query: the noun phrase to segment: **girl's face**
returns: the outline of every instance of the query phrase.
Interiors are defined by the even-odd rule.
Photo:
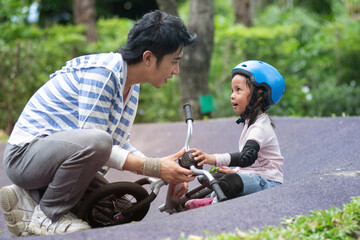
[[[246,84],[246,80],[245,76],[237,74],[233,77],[232,82],[232,86],[231,101],[234,111],[239,115],[243,114],[245,111],[246,107],[249,103],[251,97],[250,93],[251,93],[250,87]]]

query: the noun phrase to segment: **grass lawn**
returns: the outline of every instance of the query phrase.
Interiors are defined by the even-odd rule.
[[[308,215],[304,215],[293,217],[288,217],[282,220],[282,226],[268,226],[261,229],[255,229],[248,232],[245,232],[238,230],[234,233],[229,234],[225,233],[213,235],[209,234],[205,237],[191,235],[186,238],[184,237],[179,239],[196,240],[204,239],[202,240],[243,240],[286,239],[335,239],[341,240],[352,239],[356,239],[360,240],[360,197],[353,197],[350,203],[343,205],[342,209],[334,207],[326,210],[319,210],[313,211]]]

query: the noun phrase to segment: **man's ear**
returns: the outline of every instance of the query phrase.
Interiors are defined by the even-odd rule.
[[[149,66],[155,61],[156,63],[156,59],[154,55],[151,51],[148,50],[144,52],[143,55],[143,62],[148,66]]]

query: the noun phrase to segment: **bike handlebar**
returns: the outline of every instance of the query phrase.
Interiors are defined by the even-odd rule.
[[[189,120],[193,121],[191,110],[191,105],[189,103],[185,103],[183,106],[184,111],[185,115],[185,121],[187,124],[188,119]]]
[[[210,181],[210,184],[213,190],[216,194],[219,202],[221,202],[227,200],[227,198],[220,187],[218,182],[215,178],[214,180]]]
[[[185,119],[187,126],[187,134],[185,142],[185,146],[184,146],[187,152],[188,151],[190,147],[189,147],[192,134],[193,129],[192,122],[193,124],[193,120],[191,110],[191,105],[187,103],[183,105],[183,107],[185,115]]]
[[[212,176],[212,174],[207,171],[202,169],[198,169],[194,166],[191,166],[190,168],[195,175],[202,175],[206,177],[208,179],[212,189],[216,194],[218,198],[218,201],[221,202],[227,200],[227,198],[220,187],[217,180]]]

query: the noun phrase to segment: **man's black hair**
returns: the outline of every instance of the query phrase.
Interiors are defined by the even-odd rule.
[[[157,64],[160,63],[164,55],[173,53],[180,48],[182,48],[192,44],[196,41],[197,34],[188,32],[186,27],[180,18],[158,10],[152,12],[145,14],[139,21],[135,23],[133,27],[129,32],[126,45],[122,46],[119,51],[124,59],[129,65],[139,63],[142,59],[143,53],[148,50],[152,52],[157,57]]]

